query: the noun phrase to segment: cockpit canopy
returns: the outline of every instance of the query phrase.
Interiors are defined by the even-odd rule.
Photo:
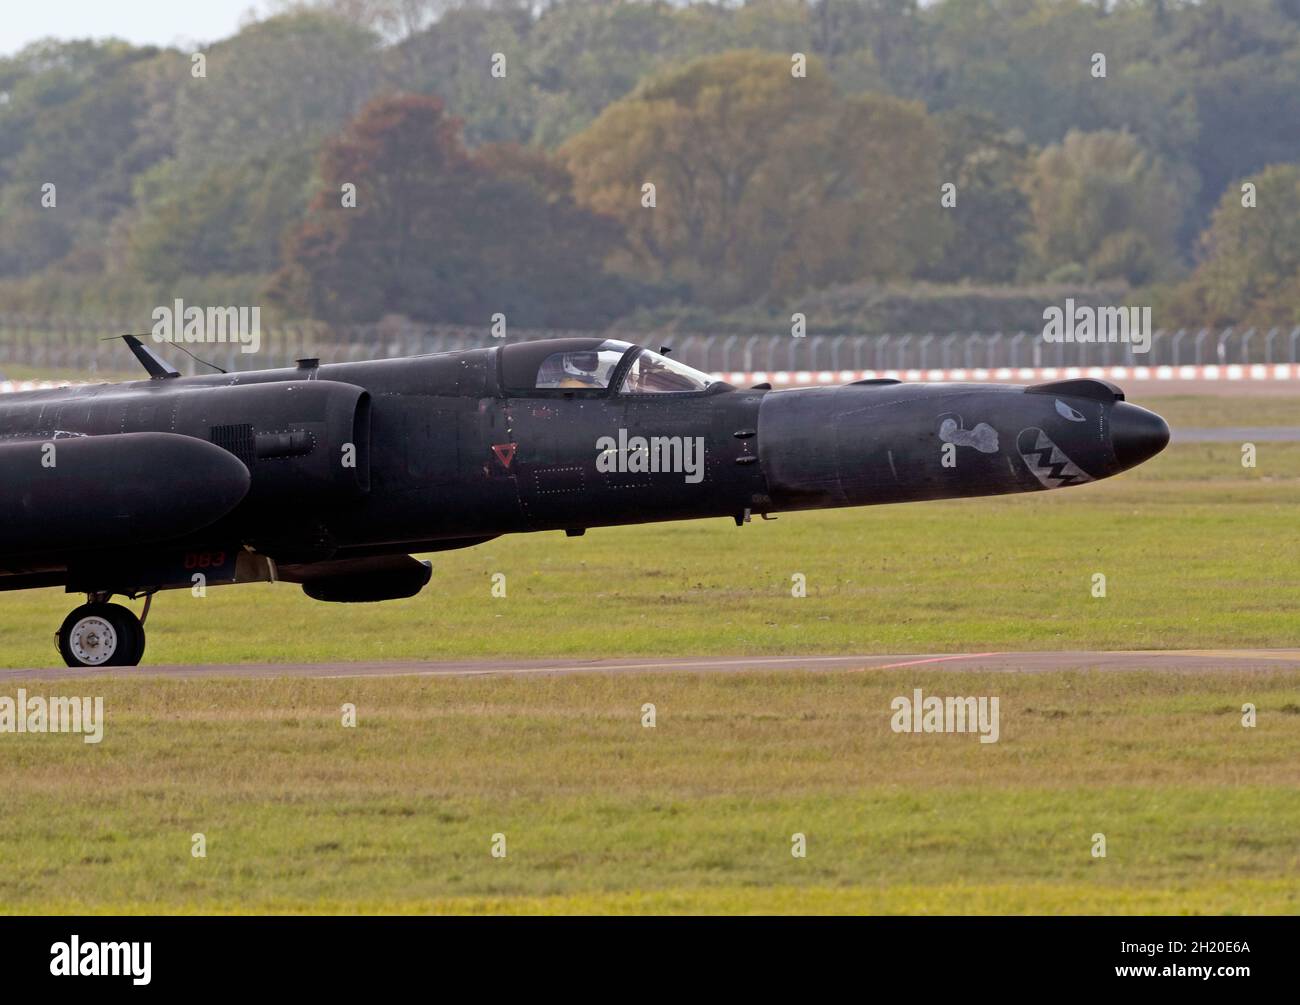
[[[538,368],[533,386],[537,389],[608,389],[618,366],[631,346],[627,343],[609,340],[592,349],[567,349],[554,352],[544,358]]]
[[[564,339],[534,343],[516,343],[503,347],[503,368],[507,389],[513,391],[608,391],[616,386],[617,393],[631,395],[700,393],[716,383],[711,377],[688,366],[646,349],[613,339]]]
[[[621,392],[625,394],[654,394],[699,392],[706,390],[715,382],[709,376],[686,365],[646,349],[642,349],[631,361],[621,384]]]

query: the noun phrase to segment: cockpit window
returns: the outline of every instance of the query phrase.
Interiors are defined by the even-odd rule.
[[[539,368],[535,387],[539,389],[608,389],[615,368],[631,345],[608,339],[594,349],[557,352],[547,357]]]
[[[636,357],[628,371],[621,387],[624,394],[650,394],[698,392],[705,390],[714,383],[713,379],[701,372],[646,349]]]

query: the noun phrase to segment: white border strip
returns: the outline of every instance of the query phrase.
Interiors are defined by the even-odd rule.
[[[891,378],[905,381],[1022,383],[1066,379],[1091,378],[1133,382],[1210,381],[1240,382],[1300,380],[1300,364],[1231,364],[1192,366],[1080,366],[1033,368],[984,368],[883,370],[715,372],[712,377],[739,386],[768,382],[780,387],[839,385],[861,380]],[[47,381],[0,381],[0,394],[80,386],[93,382]]]
[[[1231,364],[1227,365],[1137,366],[1079,366],[1032,368],[1013,367],[957,369],[862,370],[777,372],[720,372],[710,375],[740,387],[769,382],[776,386],[839,385],[855,381],[891,378],[905,381],[1018,383],[1087,378],[1140,382],[1217,381],[1235,382],[1300,380],[1300,364]]]

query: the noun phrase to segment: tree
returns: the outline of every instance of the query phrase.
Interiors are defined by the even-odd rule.
[[[943,183],[954,184],[956,203],[947,213],[953,228],[940,259],[928,273],[929,277],[940,281],[973,280],[1005,283],[1014,280],[1026,259],[1031,218],[1028,198],[1023,190],[1032,164],[1028,146],[1019,131],[1004,129],[989,116],[958,109],[934,117],[942,145],[940,176]]]
[[[1168,309],[1175,323],[1206,326],[1300,324],[1300,164],[1275,165],[1229,186],[1212,217],[1211,225],[1201,239],[1202,259],[1192,276],[1178,289]],[[1255,186],[1253,208],[1243,205],[1242,185],[1248,182]]]
[[[537,111],[533,139],[548,144],[560,143],[590,124],[606,106],[630,93],[644,77],[694,53],[690,47],[716,40],[725,26],[698,19],[691,34],[685,15],[666,2],[606,3],[589,0],[568,0],[545,9],[529,32],[521,66],[533,83]]]
[[[287,243],[285,263],[271,289],[276,299],[299,312],[331,321],[373,321],[394,312],[419,320],[487,325],[492,313],[505,313],[512,324],[597,327],[623,311],[631,304],[621,284],[604,282],[600,264],[619,238],[616,224],[574,205],[565,171],[542,151],[495,145],[471,154],[461,140],[460,125],[436,98],[401,94],[375,100],[322,152],[317,172],[322,184],[306,219]],[[346,184],[356,185],[356,208],[345,206],[339,193]]]
[[[920,104],[880,95],[862,95],[835,102],[832,109],[809,127],[802,151],[797,145],[785,148],[765,180],[762,212],[745,218],[751,227],[750,253],[775,244],[779,252],[772,264],[769,288],[779,299],[832,285],[867,280],[898,280],[916,276],[935,261],[951,238],[951,222],[941,205],[937,166],[940,144],[934,124]]]
[[[437,23],[403,41],[386,54],[386,74],[394,89],[438,96],[465,124],[467,142],[526,142],[533,138],[538,115],[538,90],[527,69],[526,58],[530,50],[531,13],[519,9],[491,10],[466,8],[450,10]]]
[[[1029,184],[1033,221],[1032,244],[1040,273],[1049,275],[1056,270],[1081,268],[1089,280],[1120,278],[1139,285],[1167,276],[1177,257],[1177,233],[1183,204],[1173,175],[1130,134],[1111,131],[1088,133],[1070,131],[1062,143],[1045,148],[1037,158]]]
[[[302,218],[311,194],[309,186],[314,150],[309,147],[286,148],[278,152],[249,157],[193,174],[183,171],[174,159],[161,166],[143,185],[151,196],[138,212],[130,233],[131,264],[144,279],[171,284],[182,276],[269,274],[279,266],[281,237]]]
[[[725,307],[770,295],[781,296],[848,279],[909,275],[933,249],[941,234],[935,177],[937,139],[922,107],[879,95],[840,100],[819,61],[809,61],[805,79],[791,76],[791,57],[738,51],[696,61],[652,80],[604,111],[592,126],[563,146],[581,203],[622,221],[630,249],[615,264],[629,274],[690,284],[700,301]],[[645,206],[647,184],[654,184],[655,208]]]
[[[185,172],[205,171],[219,163],[317,142],[338,129],[358,111],[378,84],[380,74],[379,39],[374,33],[327,14],[302,13],[278,17],[252,25],[206,52],[206,76],[195,78],[187,67],[179,86],[177,155]]]
[[[79,244],[90,253],[102,241],[111,220],[132,206],[136,175],[167,154],[168,148],[155,142],[146,127],[152,81],[165,58],[152,49],[136,49],[119,42],[104,43],[42,44],[27,49],[0,72],[10,98],[0,108],[0,216],[5,220],[0,235],[0,275],[24,275],[57,263]],[[53,185],[54,207],[41,208],[42,186]]]
[[[335,16],[380,32],[386,37],[398,39],[409,37],[456,5],[453,0],[272,0],[271,9],[280,13],[299,13],[305,10],[326,11]]]
[[[1007,128],[1020,127],[1034,144],[1058,141],[1068,129],[1098,129],[1105,125],[1098,109],[1106,88],[1091,76],[1090,54],[1099,51],[1115,54],[1116,26],[1099,8],[1072,0],[950,0],[935,6],[927,16],[933,27],[934,68],[929,89],[922,95],[936,111],[964,107],[989,113]]]

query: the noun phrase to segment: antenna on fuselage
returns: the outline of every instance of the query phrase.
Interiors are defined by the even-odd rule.
[[[167,363],[140,340],[148,335],[125,334],[121,336],[111,336],[103,340],[120,338],[124,341],[152,379],[165,379],[181,377],[181,373]],[[173,342],[172,344],[197,362],[226,375],[226,370],[200,358],[178,343]]]
[[[178,343],[171,343],[197,362],[213,369],[222,374],[228,374],[228,371],[199,357]]]
[[[141,336],[130,334],[119,336],[112,336],[108,338],[121,338],[127,345],[133,354],[142,365],[149,375],[150,379],[156,380],[180,377],[180,373],[164,361],[141,341]]]

